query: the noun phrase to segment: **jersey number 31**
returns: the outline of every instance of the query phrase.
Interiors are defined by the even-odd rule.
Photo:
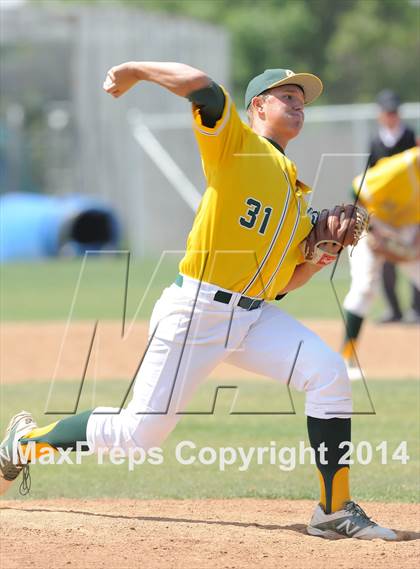
[[[249,206],[246,216],[240,216],[239,221],[240,225],[248,229],[252,229],[256,224],[260,214],[262,206],[261,202],[253,198],[248,198],[245,203]],[[272,211],[272,207],[265,207],[263,211],[264,211],[264,215],[261,223],[257,232],[263,235],[267,228],[268,224]]]

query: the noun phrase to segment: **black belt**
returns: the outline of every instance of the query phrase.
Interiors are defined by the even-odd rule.
[[[262,305],[264,301],[260,299],[255,299],[250,297],[242,296],[237,304],[241,308],[248,310],[253,310],[258,308]],[[233,294],[222,290],[218,290],[214,296],[214,300],[221,303],[225,304],[229,304],[232,298]],[[183,284],[183,275],[178,274],[175,280],[175,284],[181,288]]]

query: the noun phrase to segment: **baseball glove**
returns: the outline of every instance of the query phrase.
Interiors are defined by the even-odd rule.
[[[415,261],[420,258],[420,229],[408,237],[396,228],[377,223],[375,219],[372,218],[368,234],[368,244],[372,251],[387,260],[394,263]]]
[[[342,248],[350,245],[355,246],[359,240],[363,232],[367,230],[369,219],[368,213],[362,207],[350,204],[337,206],[330,209],[325,209],[318,213],[312,210],[309,213],[312,219],[313,227],[307,238],[303,241],[301,245],[306,261],[316,265],[326,265],[334,261]]]

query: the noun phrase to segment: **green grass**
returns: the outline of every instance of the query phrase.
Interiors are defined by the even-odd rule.
[[[198,447],[265,447],[273,440],[277,447],[296,447],[299,441],[307,440],[302,395],[294,394],[297,415],[245,416],[228,414],[233,396],[232,390],[221,390],[215,415],[192,415],[184,417],[164,447],[164,464],[160,466],[142,465],[129,473],[126,464],[119,466],[108,464],[99,467],[91,457],[80,466],[34,466],[32,498],[65,496],[74,497],[194,498],[247,496],[281,498],[316,498],[318,490],[314,467],[308,464],[287,472],[267,463],[263,465],[252,464],[249,470],[241,473],[236,465],[221,473],[215,465],[182,466],[174,457],[174,448],[181,440],[193,440]],[[77,297],[75,291],[82,264],[80,259],[58,260],[40,263],[8,264],[1,267],[1,284],[0,307],[2,321],[38,321],[67,319],[74,298],[73,319],[120,319],[123,311],[126,264],[122,257],[104,259],[90,259],[85,268]],[[368,440],[374,447],[386,439],[390,450],[388,459],[400,441],[407,440],[410,460],[406,465],[390,460],[387,465],[381,465],[377,451],[370,466],[354,465],[352,471],[354,495],[361,500],[418,501],[419,454],[418,429],[419,394],[416,383],[408,381],[375,381],[369,385],[377,414],[356,416],[353,422],[353,440]],[[156,268],[156,260],[133,262],[130,267],[127,307],[127,319],[149,317],[154,303],[165,286],[172,282],[177,272],[177,259],[171,257],[159,266],[148,290],[150,279]],[[339,311],[326,268],[303,288],[290,294],[280,303],[281,307],[297,318],[339,318]],[[56,420],[56,416],[43,416],[49,383],[3,385],[1,389],[2,429],[6,426],[9,415],[23,407],[32,410],[41,425]],[[273,382],[251,382],[241,381],[236,410],[291,411],[288,393]],[[80,410],[99,405],[118,405],[128,385],[125,381],[99,382],[96,389],[89,383],[85,386],[79,406]],[[71,409],[78,387],[77,383],[61,382],[53,394],[51,404],[57,409]],[[208,382],[191,405],[194,410],[207,410],[216,383]],[[349,282],[345,260],[334,281],[340,303],[345,296]],[[355,410],[365,412],[371,409],[361,383],[354,386]],[[410,290],[402,280],[399,285],[406,305]],[[377,315],[382,307],[378,301],[371,314]],[[17,488],[7,496],[18,497]]]
[[[73,319],[114,319],[121,318],[123,313],[127,260],[123,255],[112,258],[88,258],[82,273],[83,264],[81,259],[72,259],[49,261],[37,263],[8,264],[1,267],[1,316],[3,321],[48,320],[62,320],[68,317],[74,299]],[[133,317],[150,281],[157,264],[157,260],[146,260],[140,263],[130,263],[128,292],[127,315]],[[161,266],[141,307],[139,317],[146,318],[150,315],[153,304],[167,284],[173,281],[177,272],[176,261],[168,260]],[[76,287],[81,274],[80,286],[77,294]]]
[[[32,470],[33,488],[31,498],[77,497],[84,498],[118,497],[141,498],[175,498],[258,497],[265,498],[318,499],[318,485],[314,467],[308,464],[287,472],[267,462],[260,466],[253,462],[248,471],[240,472],[237,466],[228,466],[222,473],[216,465],[208,466],[198,464],[183,466],[175,459],[174,450],[179,441],[191,440],[200,448],[206,446],[219,447],[265,447],[274,441],[277,447],[297,447],[300,441],[307,441],[302,395],[294,393],[293,398],[297,411],[296,415],[230,415],[233,398],[232,390],[221,390],[214,415],[189,415],[184,417],[163,447],[164,464],[160,465],[142,465],[129,472],[127,465],[97,465],[94,458],[85,459],[82,465],[50,466],[33,465]],[[369,386],[376,410],[376,415],[359,415],[353,418],[353,439],[356,443],[362,440],[370,442],[373,448],[385,440],[388,444],[388,464],[381,466],[379,453],[374,450],[372,463],[367,466],[356,464],[351,467],[353,495],[359,500],[372,500],[414,502],[418,500],[419,458],[418,419],[419,397],[418,387],[414,381],[374,381]],[[291,407],[287,391],[272,381],[247,381],[241,380],[236,410],[290,411]],[[25,407],[33,411],[40,424],[44,425],[59,418],[55,416],[43,416],[49,384],[3,385],[2,390],[2,429],[12,411]],[[98,383],[95,398],[93,384],[86,384],[78,409],[82,410],[97,405],[118,405],[127,383],[119,381]],[[57,387],[51,404],[61,408],[71,408],[77,388],[77,383],[63,382]],[[190,410],[208,410],[214,389],[220,382],[209,381],[202,387],[190,406]],[[362,383],[353,384],[355,411],[369,411],[370,406]],[[406,465],[391,460],[392,453],[402,440],[407,440],[410,459]],[[18,497],[17,487],[6,496],[10,498]]]
[[[37,263],[14,263],[1,266],[1,281],[0,312],[2,321],[49,320],[58,320],[67,319],[74,299],[73,319],[120,319],[123,312],[126,269],[126,260],[123,255],[109,258],[89,258],[85,266],[77,296],[75,292],[82,265],[82,259],[69,259],[49,261]],[[133,261],[130,265],[127,305],[127,318],[131,321],[139,307],[137,318],[149,318],[153,305],[165,287],[173,281],[177,273],[177,263],[180,257],[172,254],[157,267],[157,260]],[[297,318],[339,318],[339,310],[329,278],[332,271],[328,268],[315,276],[307,285],[289,295],[279,303],[282,308]],[[334,282],[341,304],[348,289],[349,283],[346,259],[343,258]],[[406,283],[400,278],[400,291],[404,299],[404,305],[408,304],[409,291]],[[374,317],[382,311],[380,300],[373,309]],[[150,282],[151,277],[156,269],[156,273]],[[149,281],[151,285],[147,292]]]

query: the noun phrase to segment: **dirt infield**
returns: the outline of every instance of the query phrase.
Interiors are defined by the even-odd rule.
[[[28,567],[43,569],[69,567],[73,569],[107,568],[132,569],[137,567],[146,569],[179,568],[266,568],[359,569],[363,567],[412,569],[416,567],[420,550],[420,515],[418,506],[407,504],[388,504],[368,503],[368,511],[374,517],[398,531],[400,541],[391,543],[378,540],[369,542],[353,539],[330,541],[306,535],[305,524],[311,514],[314,503],[307,501],[273,501],[246,499],[228,500],[136,501],[130,500],[78,501],[72,500],[1,502],[2,548],[1,569]]]
[[[49,381],[54,375],[58,380],[78,379],[82,376],[93,332],[93,324],[88,322],[75,322],[70,326],[66,336],[66,324],[61,322],[48,323],[42,322],[32,323],[3,323],[0,328],[0,341],[2,356],[2,361],[0,370],[2,383],[18,383],[28,381]],[[420,327],[399,325],[376,326],[368,322],[363,330],[358,355],[366,379],[385,379],[408,378],[417,379],[420,375]],[[98,328],[91,360],[86,375],[96,375],[97,379],[111,379],[132,377],[146,345],[147,327],[145,323],[138,323],[126,332],[124,339],[121,338],[121,324],[114,322],[101,322]],[[317,333],[334,349],[339,350],[342,335],[342,324],[337,321],[307,321],[306,325]],[[224,378],[257,377],[252,374],[223,363],[213,373],[211,377]],[[63,337],[66,339],[60,352]]]

